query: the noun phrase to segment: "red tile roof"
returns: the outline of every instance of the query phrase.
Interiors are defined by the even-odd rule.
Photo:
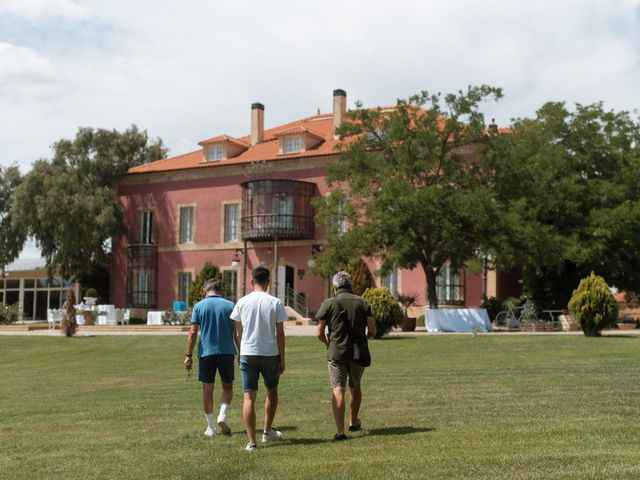
[[[223,135],[204,140],[199,144],[204,146],[223,141],[228,141],[248,148],[237,156],[219,161],[206,161],[202,149],[169,158],[159,160],[131,168],[128,172],[132,174],[179,170],[198,168],[212,168],[258,161],[268,161],[281,159],[324,156],[336,153],[335,148],[339,141],[333,138],[333,114],[321,114],[269,129],[264,131],[264,141],[255,145],[250,146],[250,135],[238,138]],[[305,131],[312,135],[325,140],[317,146],[302,152],[287,154],[279,154],[279,135],[289,133],[293,130]]]

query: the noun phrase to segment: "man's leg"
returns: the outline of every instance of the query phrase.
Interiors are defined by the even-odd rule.
[[[223,433],[227,435],[231,434],[231,429],[227,421],[227,415],[228,409],[232,399],[233,393],[233,383],[222,383],[222,390],[219,414],[217,420],[218,425]]]
[[[243,413],[243,419],[247,434],[248,442],[254,445],[256,444],[256,434],[255,432],[256,426],[255,403],[257,391],[248,391],[244,392]]]
[[[358,422],[358,416],[361,404],[362,398],[362,394],[361,387],[359,384],[353,387],[350,387],[350,399],[349,426],[355,426]]]
[[[333,414],[334,416],[337,429],[337,435],[344,435],[344,416],[345,410],[344,395],[345,387],[336,387],[331,391],[333,392],[332,399]]]
[[[214,383],[203,383],[203,407],[204,413],[207,423],[207,428],[205,431],[205,436],[213,436],[215,433],[215,422],[213,418],[213,401]]]
[[[265,402],[265,413],[264,428],[264,432],[268,432],[271,428],[274,419],[278,404],[278,390],[277,386],[267,390],[267,396]]]

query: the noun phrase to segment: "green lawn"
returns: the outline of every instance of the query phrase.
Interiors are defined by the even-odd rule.
[[[242,451],[247,439],[241,426],[239,377],[230,415],[233,436],[205,438],[198,382],[187,383],[181,366],[185,337],[111,337],[74,338],[0,337],[0,479],[236,479],[356,479],[363,478],[540,479],[640,479],[640,338],[606,338],[522,336],[422,336],[372,341],[373,366],[364,375],[363,431],[338,444],[327,441],[334,431],[323,345],[311,338],[288,338],[287,371],[281,381],[280,405],[275,426],[281,428],[287,440],[251,453]],[[259,402],[263,402],[265,390],[261,387]]]

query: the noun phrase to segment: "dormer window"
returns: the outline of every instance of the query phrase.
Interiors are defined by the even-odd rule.
[[[297,153],[302,151],[303,143],[301,136],[291,136],[284,138],[283,147],[283,153],[286,154],[293,153]]]
[[[224,146],[222,145],[213,145],[208,148],[208,161],[219,161],[224,159]]]

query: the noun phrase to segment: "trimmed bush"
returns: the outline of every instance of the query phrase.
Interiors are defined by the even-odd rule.
[[[194,306],[199,301],[204,298],[204,294],[202,290],[205,282],[210,279],[222,279],[221,270],[210,262],[206,262],[200,272],[193,281],[189,290],[188,299],[189,306]]]
[[[17,304],[7,305],[0,305],[0,324],[10,324],[14,323],[18,321],[20,317],[20,311]]]
[[[363,293],[363,298],[368,301],[373,311],[377,331],[376,338],[380,338],[394,327],[399,325],[405,317],[398,302],[393,296],[387,288],[381,287],[377,288],[369,288]]]
[[[586,336],[599,336],[602,329],[614,325],[618,317],[618,305],[605,280],[601,277],[592,272],[590,276],[581,280],[579,285],[574,291],[568,305],[569,310],[572,315]]]

